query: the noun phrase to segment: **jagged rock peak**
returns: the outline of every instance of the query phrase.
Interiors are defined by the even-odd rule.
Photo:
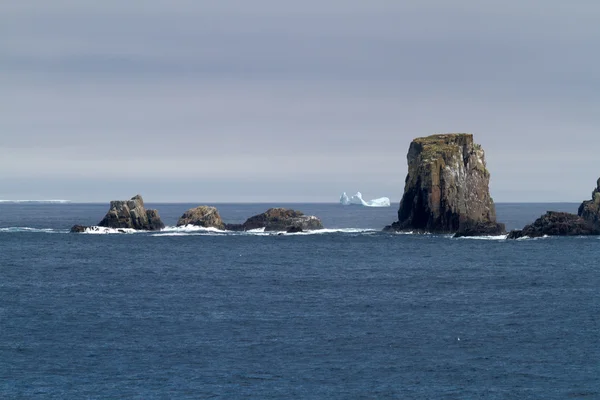
[[[470,235],[483,234],[504,234],[504,225],[496,222],[495,206],[489,192],[489,183],[490,175],[486,167],[484,148],[474,142],[472,134],[462,133],[449,133],[417,138],[411,142],[407,156],[408,169],[403,196],[398,213],[398,221],[384,229],[389,230],[413,230],[444,233],[455,233],[466,229]]]
[[[165,226],[161,219],[157,210],[145,210],[144,203],[142,196],[138,194],[129,200],[114,200],[110,202],[110,209],[98,226],[114,228],[129,228],[139,230],[160,230]]]

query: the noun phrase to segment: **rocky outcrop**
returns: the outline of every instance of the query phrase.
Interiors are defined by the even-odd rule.
[[[569,236],[592,235],[596,235],[600,234],[600,230],[591,223],[580,216],[574,214],[563,212],[549,211],[531,224],[526,226],[521,230],[514,230],[509,233],[507,239],[516,239],[526,237],[533,238],[547,236]]]
[[[593,225],[596,229],[600,229],[600,179],[598,179],[596,188],[592,191],[592,200],[584,201],[580,206],[578,210],[578,215]]]
[[[110,202],[110,208],[103,220],[99,222],[98,226],[113,228],[128,228],[138,230],[161,230],[165,225],[161,220],[157,210],[145,210],[144,203],[142,196],[138,194],[129,200],[116,200]]]
[[[308,216],[299,211],[282,208],[271,208],[265,212],[248,218],[243,224],[226,224],[225,228],[229,230],[240,231],[245,231],[262,228],[266,231],[274,231],[299,232],[309,230],[324,229],[320,219],[314,216]]]
[[[144,202],[141,195],[137,195],[129,200],[125,200],[111,201],[109,210],[103,219],[98,224],[98,226],[119,229],[130,229],[155,231],[164,228],[165,226],[161,219],[157,210],[146,210],[144,206]],[[71,228],[71,232],[84,232],[88,227],[76,225]]]
[[[217,208],[209,206],[200,206],[188,210],[177,220],[177,226],[193,225],[203,227],[210,227],[223,230],[225,226],[218,212]]]
[[[526,226],[521,230],[513,230],[508,235],[507,239],[517,239],[523,237],[528,237],[532,238],[546,236],[571,236],[594,235],[600,235],[600,179],[598,179],[596,187],[593,191],[591,200],[583,201],[578,210],[578,215],[563,212],[549,211],[531,224]]]
[[[489,192],[489,183],[490,175],[486,167],[484,151],[480,145],[474,143],[472,134],[438,134],[436,135],[414,139],[410,145],[407,157],[408,165],[408,172],[405,182],[404,192],[398,213],[398,221],[383,229],[390,231],[417,231],[439,233],[457,233],[461,236],[470,235],[498,235],[505,232],[505,226],[496,222],[495,206]]]

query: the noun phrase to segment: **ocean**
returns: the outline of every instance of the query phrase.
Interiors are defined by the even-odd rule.
[[[74,224],[92,225],[101,220],[109,204],[0,204],[0,397],[8,399],[506,399],[600,399],[600,239],[596,237],[554,237],[508,241],[498,237],[453,239],[449,236],[382,233],[381,229],[396,219],[397,204],[385,209],[333,204],[287,204],[283,205],[321,218],[327,230],[308,234],[233,233],[173,228],[180,214],[197,204],[147,204],[147,208],[157,208],[168,227],[164,232],[123,234],[70,234],[68,230]],[[497,204],[498,219],[510,229],[521,228],[548,210],[576,212],[578,204],[501,204]],[[276,204],[216,204],[225,222],[238,223]]]

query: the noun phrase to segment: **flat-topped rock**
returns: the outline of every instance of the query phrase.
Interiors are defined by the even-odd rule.
[[[505,232],[505,226],[496,222],[495,206],[489,191],[489,183],[490,175],[486,167],[484,151],[480,145],[475,143],[471,134],[457,133],[435,135],[414,139],[410,145],[407,156],[408,172],[405,182],[404,192],[398,213],[398,221],[383,229],[390,231],[416,231],[440,233],[458,233],[463,236],[480,235],[498,235]]]
[[[322,223],[320,219],[314,216],[308,216],[299,211],[283,208],[271,208],[265,212],[248,218],[243,224],[225,224],[226,229],[237,231],[245,231],[264,228],[265,231],[275,231],[298,232],[310,230],[323,229]]]
[[[578,215],[564,212],[549,211],[531,224],[527,225],[521,230],[514,230],[509,233],[507,239],[517,239],[523,237],[528,237],[533,238],[547,236],[569,236],[596,235],[600,234],[600,230],[591,223]]]
[[[203,227],[211,227],[222,230],[225,229],[225,225],[222,220],[216,207],[208,206],[199,206],[188,210],[181,216],[177,222],[177,226],[193,225]]]

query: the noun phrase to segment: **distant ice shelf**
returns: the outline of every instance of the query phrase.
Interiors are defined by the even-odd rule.
[[[8,200],[0,199],[0,203],[32,203],[53,204],[64,204],[71,203],[71,201],[69,200],[56,199],[42,200]]]
[[[340,204],[345,205],[359,205],[367,207],[390,207],[390,199],[386,197],[377,198],[372,200],[368,201],[363,200],[361,192],[358,192],[349,198],[345,191],[340,198]]]

